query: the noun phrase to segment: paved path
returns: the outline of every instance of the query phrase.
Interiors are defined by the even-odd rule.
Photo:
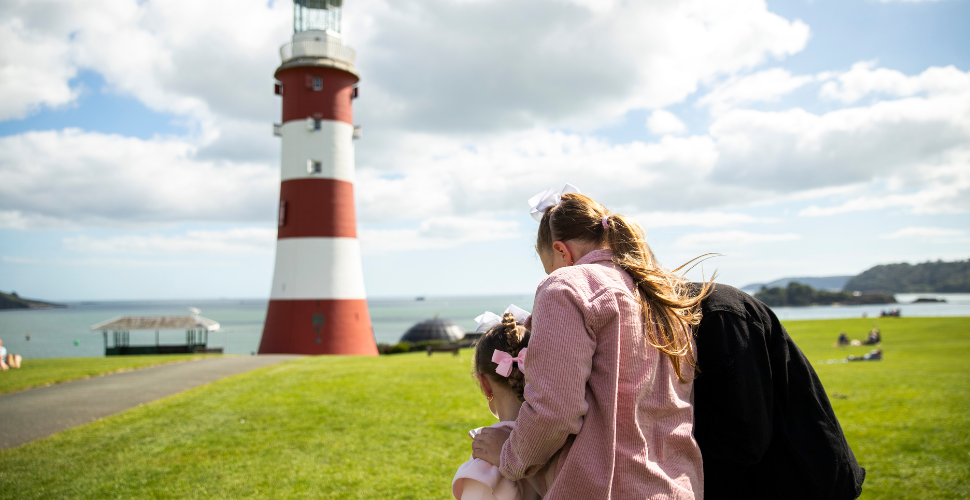
[[[52,434],[118,413],[137,406],[239,373],[301,357],[293,355],[263,355],[259,356],[233,356],[174,363],[57,384],[8,394],[0,395],[0,449],[15,447]]]

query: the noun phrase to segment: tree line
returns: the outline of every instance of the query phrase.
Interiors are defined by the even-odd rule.
[[[774,287],[770,288],[764,287],[754,295],[769,307],[794,306],[829,305],[837,304],[848,305],[879,304],[891,304],[897,302],[892,294],[879,292],[867,293],[856,292],[815,290],[810,286],[795,282],[791,282],[785,287]]]
[[[940,260],[913,265],[906,263],[879,265],[869,269],[849,280],[842,290],[849,291],[872,292],[877,291],[895,293],[970,293],[970,259],[963,261],[945,262]]]

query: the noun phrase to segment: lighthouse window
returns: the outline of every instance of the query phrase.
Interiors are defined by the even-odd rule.
[[[313,80],[312,87],[314,91],[321,91],[323,88],[323,81],[322,77],[314,77]]]
[[[322,173],[322,161],[318,161],[309,159],[307,161],[307,173],[313,175]]]
[[[312,323],[314,327],[322,327],[324,324],[324,315],[322,314],[313,314],[312,317]]]
[[[308,131],[318,131],[322,129],[322,119],[318,119],[311,117],[306,117],[306,124]]]

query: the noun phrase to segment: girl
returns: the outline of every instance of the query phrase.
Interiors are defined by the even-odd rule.
[[[531,200],[539,203],[533,210],[540,222],[536,248],[547,274],[537,290],[533,315],[525,326],[532,331],[523,404],[514,428],[487,428],[475,439],[473,456],[500,465],[501,474],[512,481],[533,475],[558,453],[554,466],[556,477],[544,498],[623,499],[633,498],[702,499],[702,456],[692,435],[693,413],[692,409],[694,360],[691,327],[700,321],[699,303],[709,293],[709,282],[698,295],[690,293],[688,281],[658,265],[641,228],[627,216],[610,214],[601,204],[576,192],[548,197],[551,190]]]
[[[509,309],[517,314],[507,311],[502,318],[490,313],[478,317],[480,332],[484,321],[492,324],[477,344],[473,361],[473,371],[488,402],[489,410],[501,421],[491,427],[513,427],[523,401],[524,373],[527,369],[523,363],[530,337],[530,332],[516,322],[516,315],[524,320],[528,314],[512,305]],[[482,460],[472,458],[457,470],[453,483],[453,494],[457,500],[539,500],[539,480],[552,480],[544,474],[525,480],[511,481],[503,477],[496,467]],[[481,429],[474,429],[469,434],[474,438]]]

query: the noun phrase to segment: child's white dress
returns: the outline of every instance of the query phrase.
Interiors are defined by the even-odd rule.
[[[470,459],[458,468],[452,483],[453,494],[457,500],[536,500],[540,498],[538,494],[525,480],[519,481],[510,481],[501,475],[498,467],[483,460],[470,457]],[[494,428],[503,427],[515,428],[515,421],[503,421],[490,426]],[[473,438],[481,433],[482,427],[469,431],[469,435]]]

